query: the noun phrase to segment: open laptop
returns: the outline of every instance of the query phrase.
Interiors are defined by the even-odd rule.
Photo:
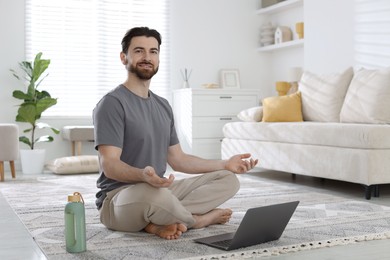
[[[224,250],[231,250],[258,244],[279,239],[286,227],[290,219],[299,203],[298,201],[284,203],[248,209],[236,232],[228,233],[212,236],[196,239],[193,241]]]

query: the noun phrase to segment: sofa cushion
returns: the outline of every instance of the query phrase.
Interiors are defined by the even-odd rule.
[[[252,122],[232,122],[224,125],[223,132],[225,138],[244,140],[256,140],[270,142],[298,144],[301,145],[316,145],[332,147],[339,147],[365,149],[390,149],[390,138],[388,138],[390,129],[390,125],[384,125],[343,123],[303,122],[286,122],[274,123]]]
[[[341,122],[364,123],[381,124],[390,123],[390,68],[375,70],[361,69],[356,72],[349,87],[340,115]]]
[[[262,120],[263,112],[263,107],[261,106],[255,106],[257,107],[253,107],[240,111],[237,116],[241,121],[250,122],[259,122]]]
[[[324,74],[315,74],[308,71],[304,72],[299,83],[299,90],[302,95],[302,107],[303,119],[306,121],[331,122],[340,122],[340,113],[348,87],[353,76],[353,68],[349,68],[342,73]]]
[[[263,115],[262,122],[296,122],[303,121],[302,115],[301,94],[300,92],[296,92],[296,93],[288,95],[280,96],[270,97],[263,99]]]

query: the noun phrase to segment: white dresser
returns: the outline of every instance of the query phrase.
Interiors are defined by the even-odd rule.
[[[259,92],[255,90],[244,90],[240,89],[236,90],[214,89],[179,89],[174,91],[173,100],[173,108],[174,112],[176,129],[179,137],[181,146],[184,152],[209,159],[221,159],[221,141],[223,137],[222,129],[224,124],[238,120],[237,115],[241,110],[259,105]]]

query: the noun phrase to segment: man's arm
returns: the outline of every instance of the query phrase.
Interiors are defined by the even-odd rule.
[[[168,162],[173,170],[188,173],[203,173],[220,170],[228,170],[235,173],[244,173],[254,168],[258,161],[252,159],[250,154],[240,154],[233,156],[227,160],[210,160],[187,154],[182,151],[180,144],[175,144],[177,145],[170,146],[168,150]]]
[[[172,183],[174,179],[173,175],[170,175],[168,179],[166,178],[160,178],[155,172],[153,167],[148,166],[143,169],[133,167],[127,164],[120,160],[122,149],[114,146],[104,145],[99,145],[98,148],[100,165],[106,177],[120,182],[129,183],[134,183],[145,182],[155,187],[168,187]]]

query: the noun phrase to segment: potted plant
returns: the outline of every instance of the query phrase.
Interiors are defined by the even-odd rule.
[[[33,63],[28,61],[23,61],[19,63],[19,67],[23,70],[25,74],[23,77],[19,76],[17,72],[11,69],[11,71],[17,79],[28,83],[26,92],[19,90],[13,91],[13,97],[22,100],[16,116],[16,121],[19,122],[27,123],[31,126],[22,132],[29,135],[27,136],[20,136],[19,141],[29,146],[30,149],[20,151],[22,167],[23,173],[41,173],[43,169],[45,154],[45,150],[41,149],[36,149],[36,144],[43,142],[51,142],[55,139],[49,135],[44,135],[38,136],[37,129],[50,129],[55,134],[59,134],[59,130],[50,126],[46,123],[37,121],[41,118],[42,113],[57,103],[57,98],[52,98],[48,92],[44,90],[38,90],[38,87],[41,83],[49,74],[43,75],[50,63],[50,60],[46,59],[41,59],[42,55],[41,52],[36,55]],[[36,162],[38,164],[34,166]]]

